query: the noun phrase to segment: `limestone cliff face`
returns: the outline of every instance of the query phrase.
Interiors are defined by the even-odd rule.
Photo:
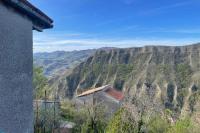
[[[122,91],[126,94],[134,95],[135,94],[140,94],[144,92],[147,84],[155,88],[155,98],[164,104],[166,108],[177,110],[182,113],[183,112],[193,111],[196,102],[196,98],[200,91],[200,44],[194,44],[196,45],[183,46],[179,47],[157,46],[149,46],[137,48],[133,48],[119,49],[115,48],[109,49],[102,49],[97,51],[94,55],[90,57],[75,68],[73,70],[70,74],[63,78],[59,83],[58,89],[63,93],[65,91],[64,96],[68,96],[72,97],[78,92],[88,88],[97,87],[108,84],[110,84],[115,88]]]

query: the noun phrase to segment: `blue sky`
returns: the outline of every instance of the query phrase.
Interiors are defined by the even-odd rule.
[[[43,11],[54,20],[54,28],[43,32],[42,33],[34,32],[34,52],[50,52],[60,50],[68,51],[106,47],[132,47],[148,45],[183,45],[200,42],[200,0],[126,0],[29,0],[32,3]]]

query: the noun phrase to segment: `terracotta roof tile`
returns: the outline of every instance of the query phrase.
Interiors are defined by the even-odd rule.
[[[93,89],[89,89],[91,90],[86,91],[76,97],[80,97],[92,94],[99,91],[106,89],[110,86],[108,85],[107,85]]]
[[[106,93],[117,100],[119,100],[119,101],[123,99],[124,97],[123,93],[120,91],[115,90],[117,89],[110,88],[104,91],[106,92]]]

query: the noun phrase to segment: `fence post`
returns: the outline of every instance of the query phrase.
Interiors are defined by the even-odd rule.
[[[39,129],[38,125],[39,127],[38,120],[38,115],[39,117],[38,113],[39,115],[38,108],[38,100],[36,98],[36,129],[37,133],[39,133]]]
[[[45,99],[44,103],[45,105],[45,109],[44,122],[44,133],[46,132],[46,128],[45,130],[46,126],[46,104],[47,100],[46,89],[45,91]]]
[[[55,116],[56,118],[55,114],[56,108],[55,110],[55,106],[56,94],[54,97],[54,120],[53,129],[53,133],[54,133],[55,127]]]

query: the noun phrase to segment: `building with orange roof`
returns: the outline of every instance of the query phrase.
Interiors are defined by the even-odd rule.
[[[106,111],[108,115],[111,115],[120,107],[122,100],[123,102],[124,96],[123,92],[117,90],[111,87],[113,86],[109,85],[106,85],[101,87],[100,87],[89,90],[84,92],[79,95],[77,95],[76,99],[76,103],[81,105],[88,104],[93,104],[94,101],[94,99],[97,104],[99,103],[105,106]]]

